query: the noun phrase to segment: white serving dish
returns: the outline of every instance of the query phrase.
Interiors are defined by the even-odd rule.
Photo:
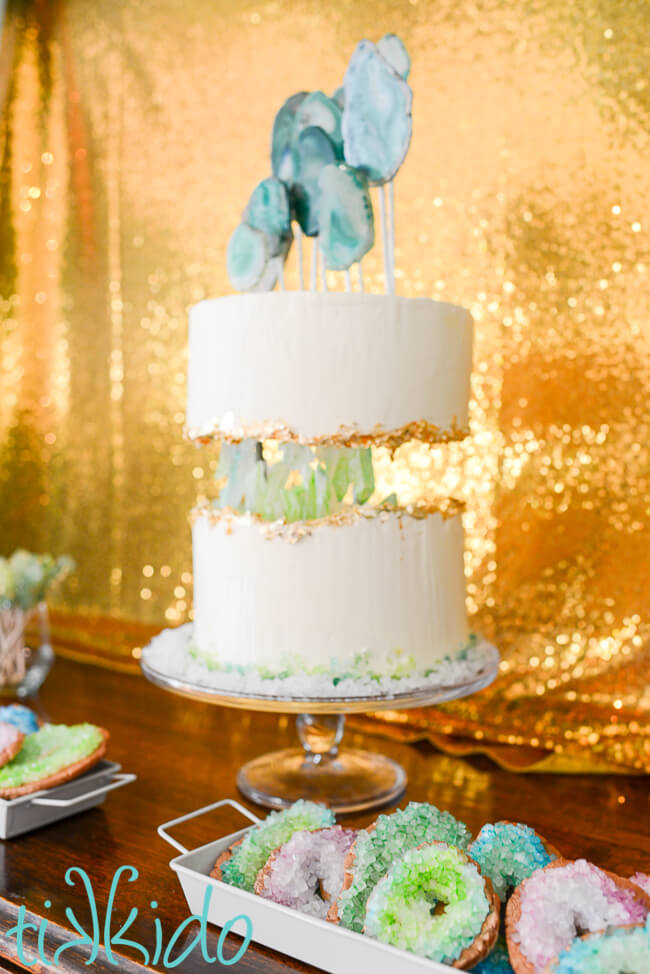
[[[254,824],[260,820],[236,801],[224,799],[165,823],[158,828],[159,835],[182,853],[170,861],[170,866],[177,874],[190,911],[198,916],[202,914],[207,886],[212,888],[207,920],[221,928],[241,914],[248,915],[252,924],[252,940],[333,974],[357,974],[361,971],[372,970],[372,974],[449,974],[454,968],[405,952],[339,926],[298,912],[212,878],[209,874],[218,856],[248,831],[250,826],[190,851],[167,833],[168,829],[222,806],[231,806]],[[231,926],[233,932],[244,936],[247,930],[243,920]]]
[[[102,804],[106,794],[135,780],[135,774],[121,772],[121,766],[114,762],[103,760],[82,775],[66,783],[12,799],[0,799],[0,839],[9,839]]]

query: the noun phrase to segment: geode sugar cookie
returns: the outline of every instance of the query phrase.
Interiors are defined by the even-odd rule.
[[[279,812],[271,812],[264,821],[253,827],[244,837],[219,856],[210,875],[228,884],[252,892],[260,869],[264,866],[272,852],[282,845],[297,831],[306,830],[310,831],[331,826],[335,823],[334,814],[324,806],[309,801],[299,800],[286,810]]]
[[[345,858],[356,836],[356,831],[338,826],[310,831],[302,830],[293,834],[286,843],[272,852],[256,879],[254,892],[262,897],[311,915],[324,919],[330,902],[338,896],[343,884]]]
[[[397,811],[389,815],[380,815],[372,826],[360,832],[348,855],[343,891],[328,912],[327,919],[359,932],[363,930],[367,899],[375,885],[388,871],[396,859],[417,846],[438,840],[465,850],[471,839],[471,835],[465,825],[457,820],[447,811],[442,812],[432,805],[410,802],[406,809]]]
[[[612,972],[650,972],[650,916],[644,924],[614,927],[610,927],[600,932],[588,934],[576,939],[545,968],[543,974],[612,974]]]
[[[538,869],[542,869],[555,859],[561,858],[559,852],[545,839],[525,824],[506,821],[485,824],[469,847],[468,852],[481,868],[483,875],[489,877],[496,893],[503,902],[511,891],[525,879]]]
[[[0,722],[0,768],[6,764],[20,751],[25,736],[23,732],[14,725],[6,722]]]
[[[33,733],[37,731],[40,725],[39,721],[35,713],[29,708],[20,704],[8,704],[10,705],[0,706],[0,722],[11,724],[18,728],[25,735]]]
[[[650,875],[641,872],[637,872],[632,876],[630,877],[630,881],[641,888],[647,893],[650,894]]]
[[[644,923],[650,911],[650,896],[633,883],[582,860],[556,860],[524,880],[511,896],[506,909],[506,934],[510,959],[516,974],[541,974],[549,963],[584,933],[600,931],[608,927]]]
[[[20,751],[10,762],[0,769],[0,798],[9,799],[64,783],[75,778],[96,764],[104,754],[109,734],[102,728],[87,723],[69,726],[63,725],[45,725],[36,732],[25,737]]]
[[[434,842],[410,850],[394,862],[387,874],[373,889],[367,903],[364,933],[383,942],[427,958],[461,969],[471,968],[490,951],[497,939],[499,927],[499,903],[489,879],[481,875],[480,868],[464,851],[441,842]]]

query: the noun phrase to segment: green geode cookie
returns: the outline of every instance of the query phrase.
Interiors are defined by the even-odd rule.
[[[0,798],[10,798],[55,785],[74,778],[98,761],[104,752],[107,732],[96,726],[88,723],[76,725],[46,725],[26,737],[20,751],[10,762],[0,769]]]
[[[334,825],[335,821],[334,814],[326,807],[309,801],[299,800],[286,810],[278,812],[271,812],[264,821],[249,831],[243,840],[233,846],[219,857],[211,873],[212,876],[226,883],[252,892],[259,870],[264,866],[272,852],[287,841],[295,833],[302,830],[312,831]]]
[[[471,839],[471,834],[465,825],[457,820],[448,812],[442,812],[432,805],[410,802],[407,808],[388,815],[380,815],[372,828],[361,831],[350,852],[351,869],[346,862],[346,883],[351,871],[351,883],[343,891],[334,905],[330,919],[337,919],[341,925],[358,932],[363,932],[368,898],[380,879],[387,874],[393,863],[408,851],[426,843],[439,842],[465,850]]]

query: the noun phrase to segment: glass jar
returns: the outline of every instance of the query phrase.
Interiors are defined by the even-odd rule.
[[[35,694],[43,683],[54,661],[54,653],[51,645],[48,610],[46,601],[42,601],[33,608],[26,610],[18,606],[0,607],[0,694],[4,696],[15,696],[22,698]]]

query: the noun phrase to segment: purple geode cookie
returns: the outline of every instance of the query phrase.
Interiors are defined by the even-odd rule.
[[[552,960],[579,936],[587,932],[603,930],[608,927],[642,923],[650,911],[650,896],[628,880],[601,869],[581,858],[575,861],[558,860],[535,872],[515,890],[506,907],[506,934],[510,959],[516,974],[541,974]]]
[[[297,832],[284,844],[272,852],[264,867],[259,871],[254,890],[256,894],[304,913],[324,919],[331,901],[337,897],[343,884],[345,859],[356,836],[356,831],[336,826],[316,830]]]

